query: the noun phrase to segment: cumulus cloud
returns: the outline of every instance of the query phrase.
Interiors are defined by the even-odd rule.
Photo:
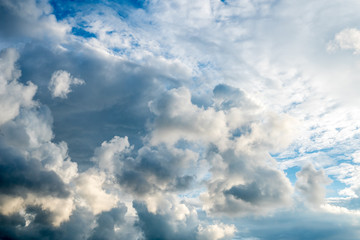
[[[268,153],[272,151],[277,151],[291,143],[295,132],[296,124],[290,117],[277,115],[263,111],[259,105],[248,97],[242,90],[225,85],[217,85],[214,90],[214,105],[206,109],[198,107],[191,102],[191,96],[188,90],[184,88],[170,90],[160,97],[156,101],[150,102],[149,106],[155,117],[150,143],[155,144],[161,142],[174,145],[181,140],[196,142],[201,141],[204,145],[209,147],[207,158],[211,167],[212,176],[208,183],[208,191],[200,196],[204,202],[203,208],[210,213],[222,214],[235,216],[253,213],[261,214],[278,207],[290,205],[291,201],[292,188],[290,183],[283,173],[276,169],[276,165]]]
[[[29,81],[27,86],[22,84],[17,81],[21,75],[20,71],[16,68],[15,63],[18,59],[19,55],[14,49],[7,49],[1,51],[0,56],[0,69],[1,73],[0,78],[0,109],[1,113],[0,120],[0,125],[16,117],[19,113],[21,107],[30,107],[36,105],[36,104],[33,100],[37,87]]]
[[[310,164],[303,167],[296,175],[297,176],[296,189],[303,195],[307,202],[317,207],[325,202],[325,195],[326,191],[325,186],[331,183],[331,181],[325,174],[323,170],[316,170],[313,165]]]
[[[348,50],[352,50],[354,54],[359,54],[360,52],[360,32],[358,29],[354,28],[348,28],[343,30],[336,34],[334,40],[328,44],[328,49],[329,51],[333,51],[337,49]]]
[[[4,216],[9,217],[21,211],[26,221],[27,216],[36,216],[41,212],[47,212],[47,222],[57,227],[63,222],[68,220],[74,208],[74,204],[70,187],[67,184],[77,172],[77,166],[68,159],[67,154],[67,148],[65,143],[56,144],[51,141],[53,137],[51,126],[52,119],[46,107],[36,104],[32,99],[37,88],[33,85],[25,86],[17,82],[20,72],[15,65],[17,54],[14,50],[10,49],[2,52],[2,67],[7,67],[2,73],[2,81],[4,88],[2,88],[2,95],[10,97],[3,100],[8,101],[9,99],[12,103],[4,102],[4,106],[13,108],[12,112],[4,111],[6,119],[3,120],[1,128],[3,132],[0,140],[1,154],[1,185],[2,190],[1,199],[1,212]],[[31,212],[32,207],[37,207],[35,213]],[[16,93],[18,97],[13,96]],[[18,102],[13,100],[18,99]]]
[[[51,92],[52,96],[52,97],[67,98],[67,96],[72,90],[71,91],[71,86],[76,85],[80,85],[85,84],[84,80],[79,79],[72,76],[67,72],[63,70],[58,70],[53,73],[48,87]]]
[[[200,225],[198,229],[198,233],[197,240],[205,240],[232,239],[236,230],[235,226],[233,225],[227,225],[220,223],[222,224],[207,225],[209,226],[204,227]]]
[[[13,38],[23,38],[29,37],[37,39],[50,39],[56,42],[63,39],[65,36],[66,32],[70,31],[70,26],[64,22],[58,22],[53,14],[51,5],[46,1],[37,1],[33,0],[19,1],[2,0],[0,3],[0,15],[1,17],[0,32],[2,39]],[[6,23],[11,22],[11,25]]]

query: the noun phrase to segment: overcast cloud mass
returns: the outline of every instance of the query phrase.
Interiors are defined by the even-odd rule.
[[[48,0],[0,0],[0,239],[68,239],[225,240],[360,239],[360,82],[360,2],[356,0],[307,0],[303,1],[267,0],[120,0],[64,1]]]

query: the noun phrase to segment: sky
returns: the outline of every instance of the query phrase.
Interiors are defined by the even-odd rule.
[[[0,0],[0,239],[61,239],[228,240],[233,239],[254,240],[333,239],[356,240],[360,234],[360,81],[360,2],[356,0],[170,0],[92,0],[86,1],[58,0]]]

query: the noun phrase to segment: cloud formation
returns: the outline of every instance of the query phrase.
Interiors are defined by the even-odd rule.
[[[50,80],[49,85],[48,87],[52,95],[52,97],[67,98],[67,95],[72,91],[70,87],[74,85],[81,85],[85,83],[82,79],[75,78],[72,76],[67,72],[63,70],[58,70],[53,73]]]
[[[357,239],[359,235],[359,147],[358,73],[359,31],[356,27],[359,21],[360,2],[335,0],[324,8],[324,1],[207,1],[98,1],[78,2],[70,1],[0,0],[0,239],[195,239],[199,240],[252,239]]]
[[[331,183],[331,181],[325,174],[323,170],[317,170],[311,165],[306,165],[300,171],[296,173],[297,179],[296,185],[297,190],[301,193],[310,204],[317,206],[325,202],[325,195],[326,191],[324,186]]]
[[[328,50],[332,51],[337,49],[338,48],[344,50],[353,50],[354,55],[355,54],[359,54],[360,52],[360,32],[358,29],[354,28],[349,28],[343,30],[336,34],[334,40],[328,44]]]

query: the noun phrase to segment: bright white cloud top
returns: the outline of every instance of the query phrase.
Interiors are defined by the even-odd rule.
[[[95,1],[78,3],[73,1],[0,0],[0,239],[217,239],[357,239],[360,234],[360,117],[359,102],[360,2],[353,0],[315,1],[235,0],[157,1]]]
[[[81,85],[85,83],[82,79],[75,78],[72,76],[67,72],[63,70],[58,70],[52,74],[48,87],[53,97],[66,98],[67,98],[67,94],[71,92],[72,91],[70,87],[73,85]]]

